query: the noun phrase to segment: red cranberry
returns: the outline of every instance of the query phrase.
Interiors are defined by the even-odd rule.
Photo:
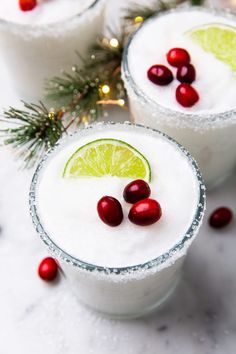
[[[152,65],[154,66],[150,67],[147,73],[149,80],[153,82],[155,84],[160,85],[162,86],[167,85],[173,81],[173,75],[169,68],[163,65]]]
[[[175,67],[178,67],[183,64],[189,64],[191,59],[189,54],[186,49],[180,48],[172,48],[167,54],[167,60],[169,64]]]
[[[125,201],[132,204],[142,199],[147,198],[150,196],[151,192],[149,185],[143,180],[139,179],[129,183],[125,188],[123,194]]]
[[[194,66],[191,64],[184,64],[180,66],[179,66],[177,70],[177,79],[182,83],[188,83],[190,84],[195,80],[196,76],[196,72]]]
[[[221,207],[212,212],[212,213],[209,219],[209,223],[211,227],[216,228],[221,228],[229,224],[233,217],[233,213],[232,212],[229,208],[225,207]]]
[[[99,216],[104,223],[110,226],[117,226],[122,222],[123,218],[123,213],[122,208],[120,202],[116,199],[110,196],[104,196],[99,200],[97,205],[97,209]]]
[[[130,221],[137,225],[144,226],[150,225],[158,221],[160,218],[162,214],[161,208],[159,204],[156,200],[148,198],[146,198],[135,203],[131,208],[128,216]]]
[[[51,257],[46,257],[48,258],[43,259],[39,265],[38,269],[38,273],[40,277],[44,280],[49,281],[51,281],[55,279],[58,273],[58,264],[55,260],[55,259]]]
[[[197,92],[191,85],[183,83],[178,86],[176,90],[176,98],[179,103],[184,107],[191,107],[198,102],[199,98],[199,96]]]
[[[19,6],[22,11],[30,11],[34,9],[37,5],[37,0],[19,0]]]

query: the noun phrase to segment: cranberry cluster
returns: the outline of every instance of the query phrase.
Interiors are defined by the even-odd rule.
[[[150,225],[156,222],[161,218],[162,212],[160,205],[156,200],[149,198],[151,191],[149,185],[143,180],[140,179],[133,181],[126,186],[123,192],[123,195],[125,202],[133,204],[129,212],[128,217],[131,222],[137,225],[144,226]],[[123,212],[122,207],[120,203],[116,198],[109,196],[104,196],[98,201],[97,208],[98,214],[102,221],[106,224],[110,226],[116,226],[120,225],[123,219]]]
[[[182,106],[187,107],[191,107],[196,104],[199,99],[199,95],[195,88],[190,84],[195,80],[196,76],[196,72],[194,66],[190,63],[191,59],[189,54],[186,49],[180,48],[172,48],[166,55],[168,63],[172,66],[177,68],[176,77],[181,84],[177,87],[176,92],[176,99]],[[174,78],[172,71],[164,65],[157,64],[150,67],[147,73],[149,80],[158,85],[162,86],[170,84]]]

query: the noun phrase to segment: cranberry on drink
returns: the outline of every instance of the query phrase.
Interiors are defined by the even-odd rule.
[[[38,269],[38,273],[41,279],[45,280],[46,281],[53,281],[56,277],[58,273],[58,264],[53,257],[45,257],[47,258],[43,259],[39,265]]]
[[[146,198],[135,203],[131,208],[128,216],[130,221],[137,225],[144,226],[150,225],[155,223],[156,222],[161,218],[162,212],[160,205],[156,200],[150,198]]]
[[[178,86],[176,90],[176,99],[180,105],[181,104],[184,107],[191,107],[198,102],[199,98],[199,96],[196,90],[189,84],[183,83]]]
[[[190,57],[189,53],[185,49],[181,48],[172,48],[166,55],[168,63],[172,66],[177,67],[178,67],[181,65],[190,63],[191,58]]]
[[[150,67],[147,73],[147,75],[150,81],[151,81],[155,84],[163,86],[166,85],[170,84],[173,80],[173,75],[169,68],[165,67],[167,66],[157,64]]]
[[[122,222],[123,218],[123,213],[122,208],[120,203],[117,199],[110,196],[104,196],[98,201],[97,208],[98,214],[102,221],[106,224],[110,226],[117,226]]]
[[[182,64],[182,65],[178,67],[177,72],[177,79],[182,83],[186,83],[190,84],[195,80],[196,76],[196,72],[194,66],[191,64]]]
[[[210,226],[214,228],[222,228],[228,225],[232,219],[233,218],[233,214],[231,210],[229,208],[225,207],[220,207],[213,211],[211,215],[210,214],[209,222]]]
[[[143,181],[145,180],[138,179],[129,183],[125,188],[123,194],[125,201],[132,204],[142,199],[147,198],[150,196],[151,192],[150,188],[147,182]]]

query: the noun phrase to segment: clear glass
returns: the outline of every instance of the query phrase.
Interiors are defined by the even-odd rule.
[[[88,306],[112,317],[123,318],[138,317],[158,307],[172,293],[176,286],[181,272],[181,267],[187,251],[191,243],[197,234],[202,221],[205,208],[205,188],[197,165],[195,161],[187,151],[180,145],[169,137],[158,131],[139,125],[134,125],[130,123],[99,123],[80,130],[76,133],[60,141],[52,150],[47,153],[39,164],[33,177],[30,192],[30,211],[35,228],[37,232],[45,244],[52,255],[60,261],[63,270],[66,277],[82,302]],[[40,219],[38,211],[37,202],[39,197],[38,192],[38,186],[42,175],[47,167],[47,161],[50,159],[71,140],[93,133],[93,131],[99,129],[103,131],[109,130],[120,129],[120,131],[137,131],[141,130],[153,136],[157,136],[162,135],[171,144],[175,145],[181,152],[188,161],[192,168],[196,177],[198,196],[198,203],[194,217],[190,226],[179,242],[162,255],[145,263],[127,267],[117,268],[107,268],[85,262],[68,254],[55,243],[45,229]]]
[[[221,113],[213,114],[184,113],[167,108],[150,99],[135,82],[130,72],[128,56],[133,37],[138,36],[139,28],[128,43],[124,51],[122,69],[122,76],[128,93],[132,118],[136,122],[158,129],[172,137],[182,144],[187,148],[197,161],[203,174],[206,185],[210,188],[218,184],[231,174],[236,165],[236,108]],[[151,21],[155,21],[171,12],[184,12],[188,11],[191,17],[191,11],[212,12],[224,17],[232,19],[236,22],[236,16],[229,12],[213,9],[209,9],[201,7],[181,7],[157,15],[146,21],[141,27],[146,26]]]
[[[16,89],[18,94],[25,99],[30,100],[41,98],[43,94],[43,88],[44,80],[60,75],[62,70],[71,72],[73,65],[82,63],[77,53],[84,57],[89,47],[96,39],[98,34],[102,33],[104,21],[104,12],[105,0],[95,0],[92,4],[82,12],[69,19],[55,23],[39,25],[26,25],[10,22],[0,19],[0,50],[13,85]]]

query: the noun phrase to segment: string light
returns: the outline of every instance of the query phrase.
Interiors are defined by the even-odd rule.
[[[83,116],[82,119],[82,123],[86,125],[87,124],[89,123],[89,119],[88,116]]]
[[[110,46],[114,48],[118,48],[119,44],[119,42],[116,38],[112,38],[111,40],[110,38]]]
[[[135,23],[138,24],[143,22],[144,20],[145,19],[141,16],[136,16],[134,20]]]
[[[54,120],[55,116],[55,114],[54,110],[51,110],[48,114],[48,118],[52,120]]]
[[[95,102],[99,105],[114,105],[119,106],[123,108],[128,108],[126,107],[125,106],[125,100],[123,99],[119,99],[115,100],[111,99],[104,99],[106,100],[102,100]]]
[[[66,111],[64,107],[63,107],[58,111],[57,116],[58,118],[62,118],[64,115]]]
[[[122,107],[125,105],[125,100],[123,99],[118,99],[117,102],[118,100],[118,105]]]
[[[104,84],[101,88],[103,94],[108,94],[110,91],[110,87],[109,86],[105,84],[105,86]]]

